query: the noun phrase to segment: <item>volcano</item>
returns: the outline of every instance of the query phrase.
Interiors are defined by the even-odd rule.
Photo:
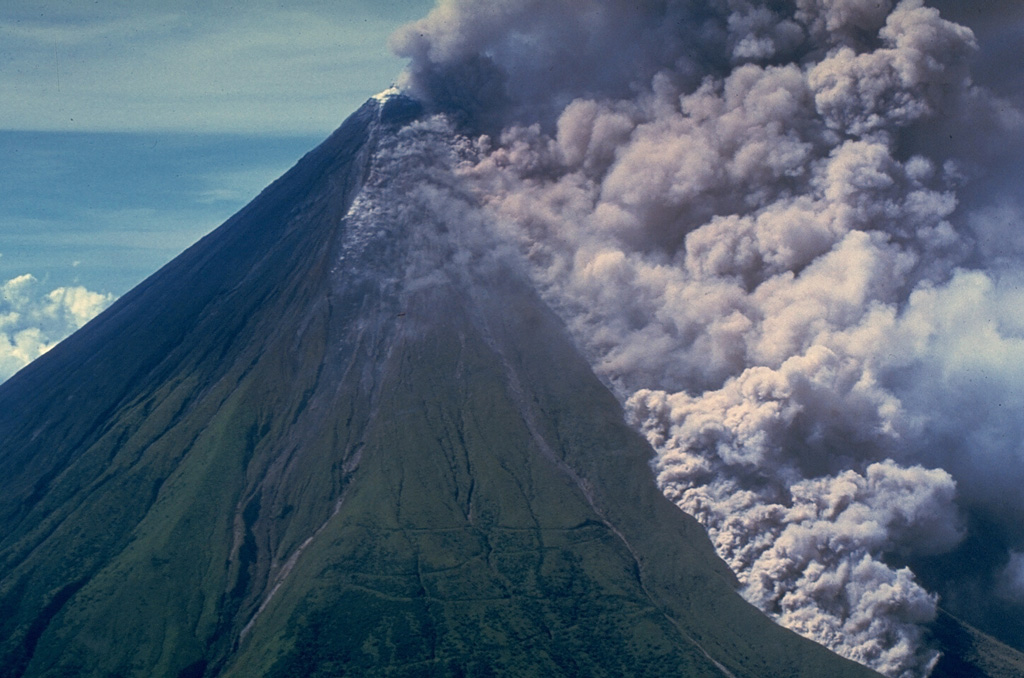
[[[653,450],[624,421],[620,405],[578,353],[561,322],[486,229],[450,177],[460,152],[443,120],[402,95],[372,98],[334,134],[239,213],[0,388],[0,676],[343,676],[867,676],[877,674],[775,625],[736,594],[736,581],[698,524],[658,492],[649,465]],[[936,633],[959,675],[1012,675],[1017,656],[949,618]]]

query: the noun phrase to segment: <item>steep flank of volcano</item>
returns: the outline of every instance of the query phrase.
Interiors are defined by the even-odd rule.
[[[446,181],[452,160],[443,122],[418,119],[416,103],[396,97],[369,102],[324,143],[244,210],[128,295],[88,326],[0,388],[0,676],[17,676],[535,676],[868,676],[874,673],[776,626],[736,595],[734,581],[699,526],[659,494],[647,465],[653,451],[624,422],[619,405],[577,353],[560,322],[471,220],[444,218],[431,206],[463,199]]]

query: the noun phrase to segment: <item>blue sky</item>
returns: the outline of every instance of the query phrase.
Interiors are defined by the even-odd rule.
[[[432,0],[254,1],[124,0],[6,0],[0,7],[0,318],[0,382],[231,215],[339,125],[365,99],[389,86],[404,64],[387,50],[387,38],[395,28],[430,11]]]
[[[82,0],[5,0],[0,11],[0,85],[4,93],[4,105],[0,111],[0,129],[141,132],[165,131],[255,133],[320,133],[332,129],[339,116],[387,84],[403,65],[386,50],[387,35],[400,24],[423,15],[433,3],[422,0],[301,0],[297,2],[156,0],[86,2]]]

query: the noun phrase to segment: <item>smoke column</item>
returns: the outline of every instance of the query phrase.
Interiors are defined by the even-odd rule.
[[[444,0],[430,15],[393,35],[393,50],[411,60],[402,87],[459,126],[464,158],[457,172],[505,239],[523,251],[534,278],[657,452],[653,467],[665,495],[703,522],[719,552],[738,575],[746,598],[784,625],[893,678],[926,677],[937,659],[922,625],[934,619],[939,598],[979,589],[996,602],[976,612],[981,623],[1024,604],[1024,317],[1024,205],[1019,197],[1024,131],[1018,72],[1024,59],[994,60],[982,38],[1004,51],[1022,43],[1021,14],[1002,1],[974,11],[981,36],[920,1],[838,0],[576,0],[572,2]],[[971,539],[998,544],[970,576],[952,576]],[[929,574],[929,587],[907,565]]]

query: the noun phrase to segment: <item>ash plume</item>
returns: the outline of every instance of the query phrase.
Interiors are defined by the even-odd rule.
[[[501,237],[519,246],[547,299],[562,313],[597,370],[621,395],[634,422],[654,446],[656,478],[666,495],[705,524],[720,554],[738,575],[745,597],[779,622],[891,677],[927,676],[937,659],[922,627],[935,617],[938,595],[907,566],[945,555],[952,559],[980,516],[996,528],[1006,553],[985,563],[976,581],[998,582],[1004,600],[1023,600],[1024,483],[1024,280],[1024,205],[1017,195],[1024,158],[1024,120],[1019,92],[998,85],[984,39],[1021,38],[1021,24],[1007,28],[979,9],[979,34],[919,0],[601,1],[569,2],[446,0],[424,19],[396,32],[392,48],[412,60],[402,87],[456,122],[474,147],[458,172],[498,225]],[[954,592],[959,583],[933,567],[932,585]]]

